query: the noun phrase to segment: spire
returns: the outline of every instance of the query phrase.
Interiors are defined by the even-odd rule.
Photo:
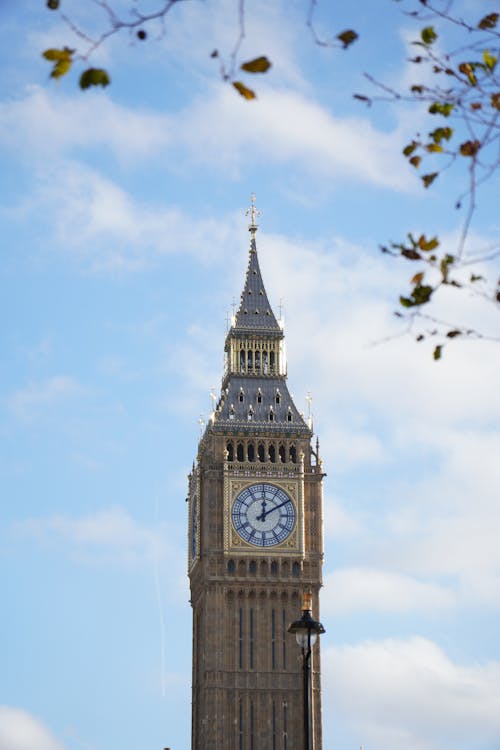
[[[249,226],[250,238],[249,258],[244,287],[239,308],[235,316],[233,329],[263,330],[281,332],[281,328],[271,308],[263,282],[258,260],[255,235],[258,228],[256,220],[261,213],[255,206],[255,194],[251,193],[251,206],[245,213],[251,217]]]

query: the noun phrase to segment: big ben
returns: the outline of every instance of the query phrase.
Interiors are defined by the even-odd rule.
[[[225,338],[225,363],[220,395],[198,445],[198,455],[189,478],[189,571],[193,617],[192,750],[303,750],[303,701],[300,652],[288,628],[300,613],[303,593],[311,594],[313,614],[319,616],[319,591],[322,581],[322,465],[310,425],[298,411],[288,389],[283,328],[271,309],[260,271],[256,245],[257,213],[252,195],[249,257],[241,302]],[[312,657],[312,707],[315,750],[321,750],[320,644],[315,644]]]

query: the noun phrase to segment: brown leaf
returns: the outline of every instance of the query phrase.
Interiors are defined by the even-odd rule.
[[[242,82],[234,81],[232,84],[235,89],[239,92],[241,96],[248,100],[256,99],[256,95],[254,91],[245,86]]]
[[[241,69],[247,72],[252,73],[265,73],[271,67],[271,63],[266,56],[260,56],[241,65]]]

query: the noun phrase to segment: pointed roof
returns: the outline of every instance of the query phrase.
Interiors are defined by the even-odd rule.
[[[239,308],[236,314],[233,326],[233,331],[240,329],[253,330],[263,330],[281,332],[282,330],[271,308],[263,282],[258,260],[255,237],[256,226],[250,225],[251,237],[249,258],[244,287]]]

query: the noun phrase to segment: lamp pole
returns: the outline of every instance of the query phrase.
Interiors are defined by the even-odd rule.
[[[303,592],[302,616],[291,624],[287,631],[295,634],[298,645],[301,647],[303,664],[303,714],[304,736],[304,750],[313,750],[314,746],[314,735],[312,717],[311,660],[312,649],[319,635],[325,632],[323,625],[313,619],[311,614],[312,604],[312,594]]]

